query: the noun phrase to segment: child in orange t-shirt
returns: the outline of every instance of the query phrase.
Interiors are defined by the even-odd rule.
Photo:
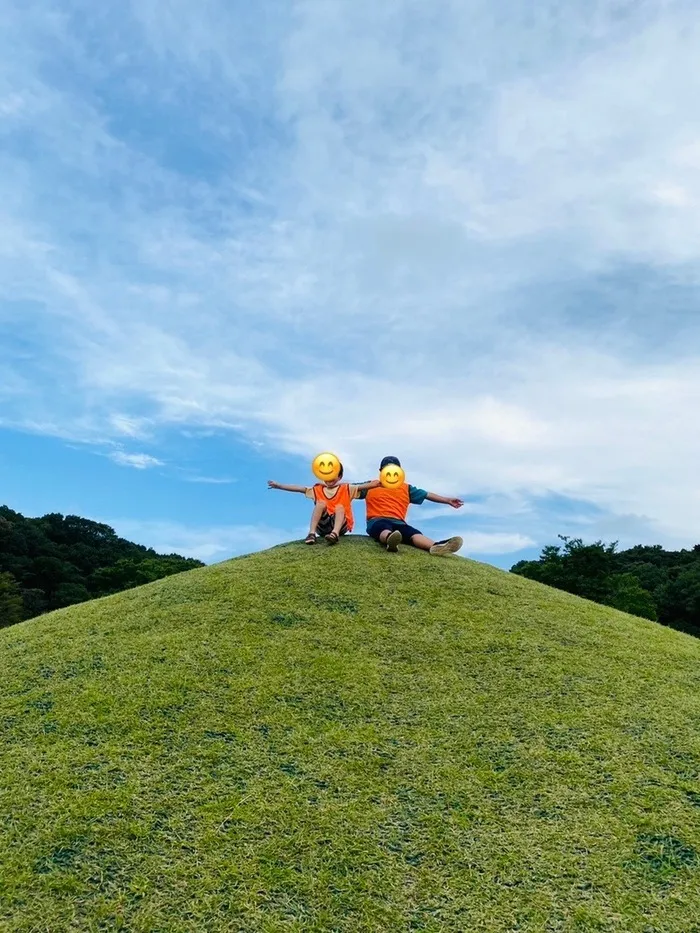
[[[337,544],[341,535],[352,532],[354,525],[352,509],[352,501],[359,497],[360,493],[380,485],[379,480],[354,485],[340,482],[343,476],[343,468],[341,463],[339,475],[336,480],[319,483],[311,487],[281,484],[274,481],[268,481],[268,488],[292,492],[301,493],[314,502],[309,532],[305,540],[306,545],[316,544],[318,534],[324,536],[329,545]]]
[[[367,514],[367,532],[370,537],[386,547],[387,551],[396,552],[400,543],[408,544],[434,555],[447,555],[457,552],[463,545],[462,537],[456,536],[436,542],[426,536],[419,530],[406,522],[409,507],[413,504],[421,504],[425,501],[447,504],[456,509],[462,508],[464,502],[456,497],[445,497],[408,484],[404,481],[394,488],[372,488],[359,493],[358,498],[365,498]],[[397,466],[396,476],[400,479],[401,464],[398,458],[389,456],[383,459],[380,464],[380,472],[391,465]]]

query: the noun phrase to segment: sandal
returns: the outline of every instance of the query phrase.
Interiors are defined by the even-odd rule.
[[[316,544],[316,535],[313,533],[309,533],[306,538],[304,543],[308,545],[312,545]]]
[[[338,534],[333,531],[326,535],[325,538],[329,545],[334,545],[338,543],[339,539]]]

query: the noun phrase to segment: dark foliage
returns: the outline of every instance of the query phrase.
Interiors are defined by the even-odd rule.
[[[27,518],[3,505],[0,509],[0,628],[49,611],[113,593],[203,565],[200,561],[175,555],[159,555],[153,550],[118,537],[112,528],[80,517],[52,514],[37,518]]]
[[[616,543],[606,544],[600,541],[586,545],[581,539],[559,536],[564,545],[545,547],[537,561],[521,561],[510,568],[512,572],[600,603],[617,608],[629,613],[654,620],[700,637],[700,544],[690,550],[666,551],[660,546],[637,546],[618,553]]]

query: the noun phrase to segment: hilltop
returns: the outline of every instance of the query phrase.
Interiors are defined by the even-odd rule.
[[[630,933],[700,933],[700,641],[671,630],[463,558],[436,559],[406,549],[392,556],[358,536],[334,548],[289,545],[193,571],[21,623],[0,633],[0,925],[2,933],[78,930],[174,931],[298,931],[364,933],[407,931],[612,931]]]

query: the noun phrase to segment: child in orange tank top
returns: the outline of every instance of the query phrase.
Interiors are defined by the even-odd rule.
[[[352,509],[352,501],[359,497],[360,493],[380,485],[378,480],[357,484],[342,483],[343,468],[341,463],[338,479],[330,482],[318,483],[311,487],[294,485],[281,484],[274,481],[268,481],[268,488],[303,494],[314,502],[309,531],[304,543],[311,545],[316,543],[318,534],[323,536],[329,545],[335,545],[342,535],[352,532],[354,525],[354,519]]]

